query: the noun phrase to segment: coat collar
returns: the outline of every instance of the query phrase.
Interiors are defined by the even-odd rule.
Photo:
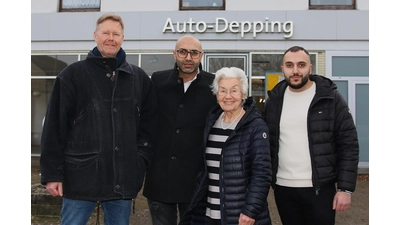
[[[116,58],[118,63],[118,67],[120,67],[123,62],[124,62],[126,58],[126,55],[125,51],[121,48],[123,47],[121,47],[115,58]],[[93,55],[99,57],[103,57],[99,51],[97,47],[94,47],[92,51],[91,51]]]

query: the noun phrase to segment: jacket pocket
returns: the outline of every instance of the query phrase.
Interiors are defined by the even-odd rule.
[[[83,154],[66,155],[64,164],[65,166],[65,179],[63,184],[64,188],[64,196],[69,197],[86,196],[94,196],[98,195],[98,181],[99,173],[98,168],[99,158],[97,153],[89,153]]]
[[[94,163],[97,169],[98,163],[98,153],[89,153],[87,154],[67,155],[65,155],[65,165],[66,169],[70,169],[75,170],[84,169],[84,168],[92,166]]]
[[[91,109],[92,111],[93,105],[94,104],[90,103],[89,104],[84,110],[80,112],[76,118],[74,120],[74,126],[76,126],[76,124],[79,124],[81,120],[82,121],[85,118],[89,111],[90,113]]]

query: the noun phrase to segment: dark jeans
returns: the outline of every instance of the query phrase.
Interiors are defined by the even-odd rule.
[[[180,220],[189,206],[189,203],[171,203],[173,204],[159,202],[148,199],[147,199],[150,212],[152,220],[152,225],[175,225],[179,224],[177,219],[179,213]]]
[[[335,211],[332,209],[333,205],[333,199],[336,192],[335,184],[328,187],[321,188],[317,196],[314,188],[301,188],[285,187],[277,185],[274,191],[275,199],[280,217],[283,225],[335,225]]]

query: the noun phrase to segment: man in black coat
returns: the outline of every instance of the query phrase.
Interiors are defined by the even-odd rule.
[[[272,185],[274,189],[275,199],[281,219],[284,225],[318,225],[323,224],[330,225],[335,223],[335,211],[346,211],[351,205],[351,193],[355,190],[358,165],[359,147],[356,129],[353,118],[346,102],[342,96],[337,90],[336,86],[330,79],[317,75],[311,75],[312,66],[309,54],[303,47],[295,46],[288,49],[283,56],[282,71],[285,79],[279,83],[269,92],[265,108],[267,124],[270,130],[270,144],[273,174]]]
[[[196,176],[202,167],[203,143],[203,134],[206,118],[211,108],[217,104],[215,97],[212,92],[210,86],[214,79],[214,75],[202,70],[201,61],[204,53],[200,41],[192,36],[186,35],[177,40],[175,48],[173,52],[176,63],[173,69],[155,72],[151,77],[155,87],[160,109],[160,114],[157,137],[154,154],[150,168],[147,169],[143,194],[148,200],[153,225],[176,225],[178,212],[182,217],[190,202],[195,184]]]
[[[96,24],[96,29],[93,35],[97,45],[88,55],[86,59],[73,63],[65,68],[56,78],[48,106],[42,134],[40,163],[41,171],[41,182],[52,196],[63,196],[61,215],[61,225],[86,224],[95,208],[99,203],[104,212],[104,224],[129,225],[132,201],[142,187],[146,168],[150,165],[152,153],[152,144],[155,138],[157,119],[157,103],[155,90],[149,77],[140,67],[127,63],[125,51],[121,48],[124,38],[124,23],[119,15],[106,13],[99,17]]]

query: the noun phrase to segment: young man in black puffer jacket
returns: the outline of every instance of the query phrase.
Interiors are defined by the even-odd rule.
[[[359,147],[357,133],[353,118],[346,102],[337,89],[335,84],[329,79],[318,75],[311,75],[312,67],[309,53],[303,47],[295,46],[290,48],[284,53],[282,69],[285,79],[276,85],[268,94],[268,98],[265,107],[265,119],[270,130],[270,143],[273,173],[272,180],[277,207],[283,224],[288,225],[306,225],[335,224],[335,211],[346,211],[351,205],[351,193],[355,190],[359,155]]]

